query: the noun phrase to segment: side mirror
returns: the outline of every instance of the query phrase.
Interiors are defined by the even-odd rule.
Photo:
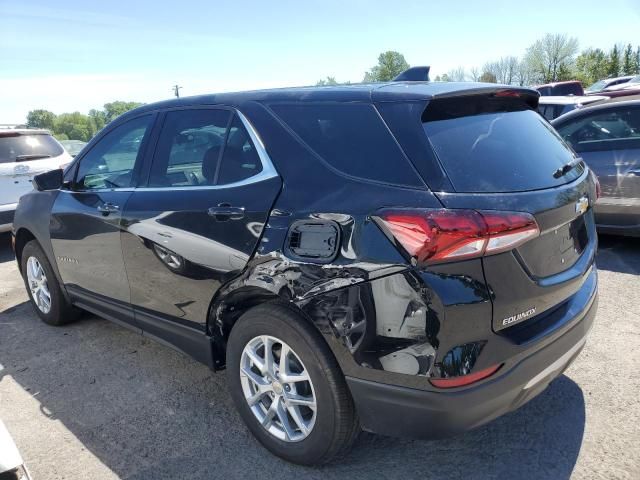
[[[43,173],[39,174],[33,177],[32,183],[35,189],[39,191],[43,191],[54,190],[60,189],[63,185],[63,169],[56,169]]]

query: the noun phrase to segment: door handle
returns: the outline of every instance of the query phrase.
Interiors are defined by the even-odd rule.
[[[207,212],[209,216],[213,216],[216,220],[220,221],[233,220],[238,220],[244,218],[245,214],[245,207],[234,207],[227,203],[221,203],[216,206],[209,208]]]
[[[100,212],[105,216],[109,215],[111,213],[120,211],[119,210],[119,206],[109,202],[107,202],[100,205],[96,209]]]

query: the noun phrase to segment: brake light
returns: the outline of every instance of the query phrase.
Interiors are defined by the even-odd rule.
[[[521,96],[519,91],[511,90],[505,89],[507,90],[500,90],[494,93],[495,97],[510,98],[518,98]]]
[[[444,209],[428,209],[424,210],[398,210],[383,212],[376,218],[377,222],[406,252],[418,264],[439,262],[477,257],[493,254],[514,248],[539,234],[539,230],[535,219],[529,213]]]
[[[480,371],[469,374],[456,377],[436,379],[430,379],[431,384],[439,388],[452,388],[466,386],[489,377],[498,371],[502,365],[502,364],[489,367]]]

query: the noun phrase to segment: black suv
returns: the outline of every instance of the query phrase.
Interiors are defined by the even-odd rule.
[[[594,259],[597,243],[592,206],[596,199],[596,178],[536,111],[539,93],[528,89],[469,83],[390,82],[382,84],[272,90],[183,98],[144,106],[123,115],[100,132],[66,170],[42,174],[34,180],[37,190],[21,198],[14,222],[15,254],[37,314],[47,323],[61,326],[84,309],[175,347],[216,370],[227,369],[229,391],[249,429],[266,448],[289,461],[306,464],[322,463],[347,450],[361,429],[383,434],[434,438],[466,431],[520,406],[539,393],[570,364],[582,349],[596,312],[597,277]]]

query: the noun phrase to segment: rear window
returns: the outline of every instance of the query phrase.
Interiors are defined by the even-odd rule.
[[[423,128],[438,158],[457,192],[515,192],[549,188],[570,182],[580,176],[584,168],[580,165],[558,179],[553,174],[561,167],[574,159],[574,155],[554,130],[539,114],[532,110],[497,112],[465,116],[447,117],[441,120],[427,115],[428,109],[423,116]]]
[[[29,134],[25,135],[19,134],[18,135],[0,136],[0,163],[5,163],[25,161],[41,159],[61,155],[64,151],[61,145],[49,135],[45,134]]]
[[[353,103],[324,103],[322,104],[279,104],[271,105],[272,109],[317,156],[332,167],[349,176],[385,183],[413,186],[423,186],[416,174],[372,105]]]
[[[568,95],[576,95],[580,96],[584,93],[582,87],[578,84],[561,84],[553,87],[552,92],[553,90],[553,95],[561,96]]]

